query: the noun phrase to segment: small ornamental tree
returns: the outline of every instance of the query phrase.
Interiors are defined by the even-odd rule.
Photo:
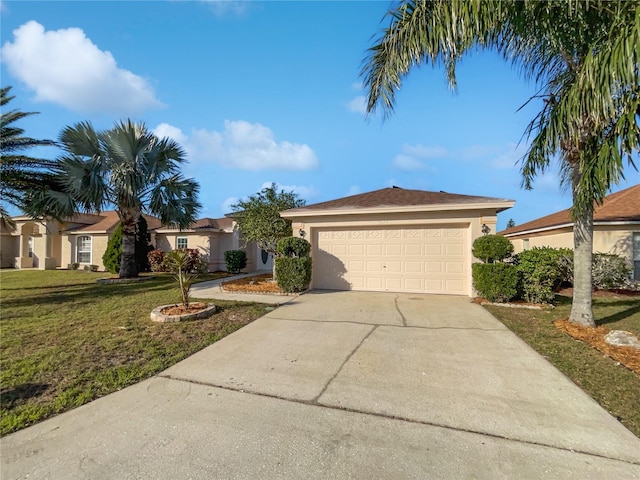
[[[512,264],[501,263],[513,253],[513,245],[507,238],[497,235],[486,235],[475,239],[472,248],[472,252],[475,257],[487,263],[473,263],[472,268],[473,285],[479,295],[492,302],[507,302],[516,297],[518,290],[518,272]]]
[[[224,252],[224,255],[227,271],[233,274],[236,274],[246,267],[247,263],[247,256],[245,250],[229,250]]]
[[[278,191],[276,184],[272,183],[270,187],[265,188],[256,194],[231,206],[233,212],[233,217],[237,224],[237,228],[242,235],[245,243],[253,242],[261,249],[273,254],[277,258],[276,246],[279,240],[292,235],[291,221],[280,216],[280,212],[289,209],[304,206],[306,202],[293,192]],[[274,277],[277,278],[274,263]]]
[[[136,267],[138,272],[146,272],[150,270],[148,255],[153,248],[150,244],[150,236],[145,218],[141,216],[137,224],[135,231],[135,259]],[[114,274],[119,272],[121,264],[123,228],[120,222],[109,240],[106,250],[102,258],[106,270]]]
[[[274,261],[278,286],[285,292],[290,293],[303,291],[307,288],[311,280],[312,268],[312,260],[309,256],[311,245],[307,240],[300,238],[292,237],[288,237],[280,240],[277,245],[277,256]]]

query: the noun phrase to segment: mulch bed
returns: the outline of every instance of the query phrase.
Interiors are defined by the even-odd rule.
[[[187,314],[196,313],[210,306],[208,303],[198,302],[190,302],[188,308],[185,308],[182,304],[164,308],[161,312],[164,315],[182,315]]]
[[[570,323],[567,318],[554,321],[555,326],[569,335],[590,345],[605,355],[615,360],[639,375],[640,375],[640,350],[632,347],[626,347],[611,345],[606,342],[603,338],[611,331],[604,326],[592,327],[584,327]]]
[[[282,294],[284,293],[273,279],[272,274],[261,274],[222,283],[222,288],[226,291],[232,292],[249,293]]]

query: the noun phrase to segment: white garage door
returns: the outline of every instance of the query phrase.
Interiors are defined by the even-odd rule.
[[[470,260],[467,243],[468,228],[464,225],[418,227],[331,229],[321,229],[316,232],[313,267],[313,287],[320,289],[411,292],[447,294],[468,294],[467,279]]]

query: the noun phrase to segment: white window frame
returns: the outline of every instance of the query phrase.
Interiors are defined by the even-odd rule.
[[[28,257],[31,258],[34,256],[34,245],[35,241],[34,236],[29,236],[28,239]]]
[[[523,239],[523,250],[529,250],[529,239],[527,238],[525,239]]]
[[[76,238],[76,255],[75,255],[77,263],[86,264],[92,264],[92,237],[88,235],[81,235]],[[88,239],[88,252],[86,251],[83,248],[82,252],[80,249],[81,245],[81,239]],[[80,254],[84,254],[88,253],[89,259],[88,261],[81,261]],[[85,246],[87,245],[82,245]]]
[[[188,247],[188,237],[186,236],[179,236],[177,237],[176,238],[176,249],[187,249]],[[181,241],[184,241],[184,246],[180,246]]]

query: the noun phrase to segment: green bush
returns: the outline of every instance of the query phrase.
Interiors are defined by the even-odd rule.
[[[568,270],[567,261],[572,251],[568,249],[559,249],[548,247],[536,247],[522,252],[514,256],[514,263],[520,275],[520,285],[519,289],[521,297],[526,301],[532,303],[552,303],[556,292],[565,279]]]
[[[593,288],[602,289],[609,289],[626,287],[630,281],[631,277],[631,269],[625,259],[617,255],[613,254],[597,253],[593,255],[592,272]]]
[[[472,250],[473,256],[486,263],[493,263],[501,261],[509,257],[513,253],[514,249],[513,245],[509,239],[500,235],[486,235],[478,238],[473,243]]]
[[[235,274],[239,273],[242,269],[246,267],[247,263],[247,256],[245,250],[229,250],[224,252],[224,255],[226,266],[227,271],[231,273]]]
[[[146,272],[150,270],[150,265],[148,259],[148,255],[152,248],[150,245],[150,236],[145,218],[141,216],[136,226],[135,243],[135,250],[136,268],[138,272]],[[118,273],[120,269],[120,264],[122,252],[122,236],[123,234],[122,225],[119,223],[109,240],[106,250],[102,258],[106,270],[112,273]]]
[[[195,249],[188,249],[176,249],[164,254],[162,265],[163,269],[162,271],[166,271],[170,272],[175,269],[176,255],[174,252],[183,253],[187,253],[184,258],[180,254],[181,263],[183,270],[189,273],[201,273],[205,271],[207,266],[204,258],[197,248]]]
[[[492,302],[497,302],[501,303],[509,301],[517,296],[519,279],[518,271],[514,265],[503,263],[487,263],[489,264],[473,263],[472,270],[473,285],[480,296]]]
[[[290,293],[299,292],[307,289],[311,280],[312,264],[312,259],[309,257],[277,257],[275,260],[275,268],[277,284],[284,292]]]
[[[277,242],[276,252],[278,256],[287,257],[308,257],[311,249],[311,245],[306,239],[295,237],[286,237]]]

